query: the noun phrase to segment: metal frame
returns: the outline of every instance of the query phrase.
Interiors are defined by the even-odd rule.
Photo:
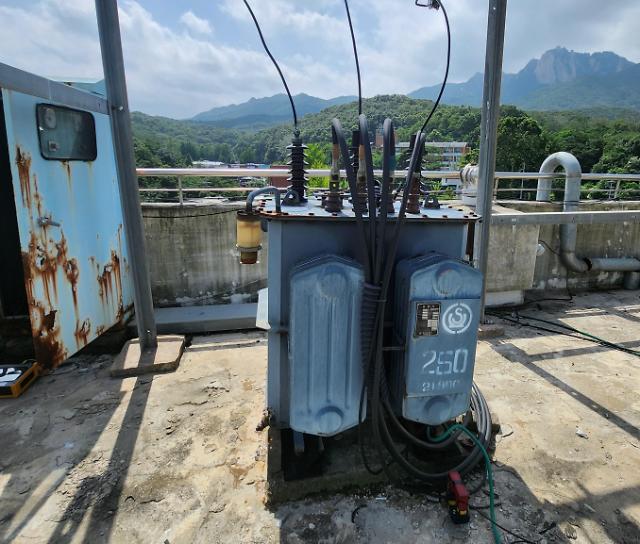
[[[67,106],[109,115],[108,101],[104,98],[59,82],[53,81],[2,63],[0,63],[0,87],[5,89],[19,92],[44,99],[52,102],[61,103]]]

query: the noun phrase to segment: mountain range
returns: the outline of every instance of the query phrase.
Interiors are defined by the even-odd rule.
[[[561,47],[557,47],[546,52],[538,59],[532,59],[518,73],[504,73],[502,80],[501,103],[514,105],[526,110],[549,111],[601,108],[622,108],[640,111],[640,66],[612,52],[580,53]],[[196,115],[190,120],[227,128],[258,129],[286,122],[291,118],[289,101],[284,93],[264,98],[253,98],[243,103],[214,108]],[[448,84],[443,95],[443,104],[479,106],[482,98],[483,74],[477,73],[466,82]],[[356,96],[342,96],[330,99],[323,99],[304,94],[293,96],[299,117],[312,113],[316,113],[331,106],[348,103],[356,100]],[[421,88],[407,94],[410,98],[434,100],[441,86],[436,85]]]
[[[198,122],[206,122],[222,127],[245,128],[257,128],[285,122],[291,120],[291,107],[286,94],[281,93],[265,98],[252,98],[247,102],[214,108],[196,115],[190,120]],[[316,113],[331,106],[343,104],[357,100],[357,96],[342,96],[329,99],[323,99],[302,93],[293,96],[298,116],[302,117],[310,113]]]
[[[640,66],[612,52],[581,53],[558,47],[544,53],[540,58],[529,61],[524,68],[515,74],[503,73],[501,93],[501,102],[529,110],[554,110],[581,109],[597,107],[619,107],[640,109]],[[443,95],[443,102],[452,105],[465,105],[480,106],[482,97],[483,75],[478,73],[465,82],[448,84]],[[417,89],[407,95],[413,98],[434,99],[439,91],[440,85]]]

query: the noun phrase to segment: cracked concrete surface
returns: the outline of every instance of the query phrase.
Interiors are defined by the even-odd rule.
[[[475,510],[468,525],[453,526],[443,506],[389,486],[366,488],[356,493],[326,494],[266,507],[268,431],[256,431],[264,406],[266,339],[259,333],[194,337],[175,373],[120,379],[109,378],[110,356],[78,356],[49,376],[43,377],[21,399],[0,401],[0,542],[224,543],[389,542],[492,542],[488,522]],[[534,542],[634,543],[640,540],[640,358],[578,339],[505,323],[505,336],[480,342],[475,376],[502,426],[494,456],[499,524]],[[520,313],[561,321],[640,350],[640,299],[637,292],[617,292],[582,295],[569,304],[542,303],[542,310],[533,305]],[[475,504],[486,504],[485,494],[473,498]],[[517,537],[506,534],[502,542],[513,542]]]

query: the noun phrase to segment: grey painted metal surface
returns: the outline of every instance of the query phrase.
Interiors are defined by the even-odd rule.
[[[577,225],[573,223],[562,223],[560,227],[560,255],[563,265],[569,270],[580,273],[584,273],[591,270],[598,271],[618,271],[627,272],[640,270],[640,260],[633,258],[580,258],[576,256],[577,232]],[[563,212],[573,213],[578,210],[580,198],[580,189],[582,173],[580,164],[576,157],[569,153],[563,152],[558,152],[547,157],[540,168],[542,174],[552,173],[558,168],[562,168],[565,172],[565,188],[563,206]],[[547,178],[540,178],[538,182],[537,201],[548,201],[550,197],[551,183]]]
[[[355,238],[354,220],[350,217],[340,221],[335,218],[303,218],[287,220],[285,216],[269,216],[265,214],[268,227],[269,256],[268,261],[269,292],[268,301],[268,319],[269,323],[267,405],[274,417],[275,425],[287,428],[290,424],[290,374],[289,351],[290,305],[290,276],[295,266],[315,258],[326,255],[336,255],[362,262],[362,252]],[[466,254],[468,225],[464,221],[441,218],[431,222],[417,220],[407,222],[404,226],[398,248],[396,261],[436,251],[457,258]],[[433,211],[423,209],[424,213]],[[313,198],[310,205],[314,207]]]
[[[397,265],[394,313],[394,335],[405,351],[396,355],[396,366],[400,370],[396,387],[397,397],[402,402],[402,415],[407,419],[431,425],[437,425],[454,418],[468,410],[473,375],[482,289],[481,272],[465,263],[438,254],[403,261]]]
[[[364,281],[364,273],[362,267],[354,261],[335,256],[324,256],[297,266],[291,275],[290,292],[289,356],[290,426],[295,431],[321,436],[330,436],[356,426],[358,422],[359,403],[363,380],[360,334],[360,313]]]
[[[489,5],[482,108],[479,163],[478,210],[481,216],[485,218],[477,232],[476,242],[477,260],[477,265],[483,276],[483,292],[481,301],[482,315],[484,311],[484,297],[488,259],[492,204],[494,185],[497,138],[497,128],[499,116],[502,67],[507,0],[490,0]]]
[[[345,199],[342,210],[335,212],[329,212],[321,205],[321,201],[317,198],[311,198],[306,206],[288,207],[286,212],[278,212],[275,203],[272,199],[264,200],[263,206],[259,208],[263,212],[265,218],[276,217],[284,221],[310,221],[331,219],[335,221],[353,221],[355,216],[352,204]],[[457,206],[442,204],[439,209],[420,208],[420,213],[414,214],[406,213],[406,222],[446,221],[450,222],[454,221],[465,222],[479,220],[478,214],[462,206]],[[388,216],[388,222],[394,222],[400,207],[400,202],[394,202],[395,213]],[[260,207],[260,202],[256,200],[255,208]],[[367,218],[368,214],[363,212],[363,217]]]
[[[502,213],[492,215],[491,219],[492,225],[527,225],[584,224],[640,222],[640,210],[594,210],[596,211],[552,212],[534,212]]]
[[[115,324],[124,323],[131,313],[132,297],[128,247],[122,236],[123,217],[116,172],[109,118],[106,114],[63,111],[74,118],[92,116],[95,130],[97,156],[93,161],[71,160],[44,160],[39,134],[47,134],[46,140],[51,149],[61,149],[60,142],[74,140],[75,123],[66,125],[51,108],[50,131],[37,123],[36,107],[43,102],[43,97],[2,89],[12,183],[21,251],[30,321],[37,361],[46,368],[53,368]],[[67,108],[68,104],[50,101],[46,103]]]
[[[63,83],[50,80],[2,63],[0,63],[0,88],[38,97],[48,101],[65,105],[69,107],[109,115],[108,103],[104,97],[78,89]]]
[[[141,345],[145,348],[157,346],[156,331],[151,288],[146,260],[145,241],[143,229],[133,147],[131,123],[128,101],[117,5],[117,0],[95,0],[96,9],[107,95],[109,101],[111,122],[124,220],[125,233],[130,252],[137,326]]]

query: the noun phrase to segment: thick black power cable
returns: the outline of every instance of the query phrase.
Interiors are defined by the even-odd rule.
[[[395,415],[390,400],[390,393],[385,374],[382,347],[384,327],[384,316],[392,271],[395,263],[400,233],[406,218],[406,210],[408,202],[408,191],[404,191],[394,231],[386,251],[387,240],[379,236],[375,244],[377,257],[384,253],[385,265],[383,275],[375,278],[380,289],[378,311],[375,322],[374,333],[375,342],[371,343],[370,360],[373,370],[370,398],[371,413],[374,441],[380,460],[381,467],[390,479],[394,479],[389,470],[389,466],[381,452],[383,445],[394,461],[412,477],[420,481],[432,483],[442,482],[450,470],[457,470],[463,474],[473,468],[482,454],[482,448],[476,447],[462,462],[446,471],[434,473],[427,472],[418,467],[407,459],[404,452],[400,451],[394,442],[389,425],[406,440],[410,434]],[[488,444],[491,434],[490,416],[486,401],[474,383],[471,401],[478,427],[480,444],[484,447]],[[408,170],[406,182],[407,187],[415,169],[420,163],[424,151],[425,135],[422,129],[417,135]],[[413,437],[409,442],[427,449],[434,449],[435,444]],[[446,84],[450,54],[450,32],[448,20],[445,13],[448,37],[448,54],[447,71],[441,92]],[[422,127],[426,127],[441,99],[442,91]],[[439,1],[437,6],[442,7]]]
[[[361,77],[359,61],[355,36],[351,17],[348,2],[348,0],[344,0],[345,8],[349,25],[354,55],[356,67],[358,88],[358,111],[359,115],[362,114],[362,94]]]
[[[439,105],[449,78],[449,66],[451,62],[451,28],[449,25],[449,17],[443,3],[439,0],[433,0],[429,5],[425,4],[421,4],[418,0],[416,0],[416,6],[423,8],[427,8],[441,9],[444,16],[444,21],[447,27],[447,66],[444,72],[444,76],[438,97],[434,103],[429,114],[422,125],[420,132],[424,132]]]
[[[371,256],[372,270],[375,270],[376,256],[380,250],[373,241],[376,237],[376,211],[377,207],[375,191],[375,182],[373,164],[372,153],[367,120],[365,114],[359,114],[360,145],[364,150],[364,158],[366,178],[367,190],[369,225],[371,245]],[[379,280],[374,275],[373,282],[375,285]]]
[[[247,0],[243,0],[254,22],[264,49],[267,54],[276,68],[284,86],[291,105],[294,124],[294,128],[298,128],[298,118],[293,98],[283,73],[279,65],[269,49],[264,38],[260,25],[252,9]]]
[[[347,180],[351,194],[353,195],[357,194],[356,181],[356,176],[350,160],[349,149],[343,131],[341,124],[338,119],[334,118],[332,122],[332,138],[339,146],[345,169]],[[353,208],[360,239],[360,245],[365,253],[364,264],[365,262],[365,275],[367,281],[371,281],[372,271],[370,257],[370,242],[367,238],[363,217],[363,212],[357,198],[353,198]]]
[[[447,50],[445,74],[436,100],[433,105],[422,126],[419,132],[424,132],[427,126],[438,107],[442,98],[447,82],[450,68],[451,52],[451,36],[450,25],[447,12],[441,0],[431,0],[429,4],[423,4],[418,1],[420,0],[415,0],[415,5],[419,7],[426,7],[436,9],[441,9],[444,17],[446,27],[447,39]],[[397,188],[395,192],[397,194],[406,187],[410,187],[410,178],[407,177],[406,183]]]

